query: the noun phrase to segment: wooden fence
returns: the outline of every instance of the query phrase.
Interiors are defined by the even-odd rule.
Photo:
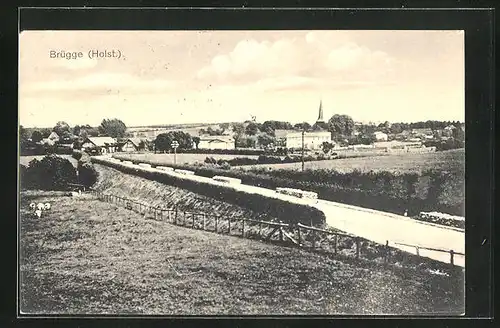
[[[419,250],[424,249],[440,252],[450,253],[450,265],[454,267],[454,255],[465,255],[451,250],[445,250],[399,243],[392,243],[410,247],[415,247],[417,251],[417,256],[391,247],[388,240],[384,245],[376,244],[363,238],[344,233],[322,229],[301,224],[287,224],[280,222],[263,221],[239,217],[222,216],[210,213],[187,211],[180,209],[177,205],[173,208],[164,208],[113,195],[91,190],[90,193],[100,200],[122,206],[143,215],[150,215],[150,218],[180,226],[218,233],[223,233],[231,235],[290,245],[317,251],[321,250],[330,253],[349,256],[358,259],[362,258],[369,259],[377,259],[382,263],[386,264],[391,261],[400,261],[401,257],[409,258],[413,257],[410,262],[415,263],[421,262]],[[429,262],[438,262],[430,259],[425,260]]]

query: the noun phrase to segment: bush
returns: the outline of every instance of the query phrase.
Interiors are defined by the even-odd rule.
[[[98,174],[93,165],[91,159],[90,155],[85,152],[80,152],[78,163],[78,175],[79,183],[83,185],[88,188],[97,182]]]
[[[69,183],[77,183],[77,176],[76,171],[72,164],[68,160],[55,155],[47,155],[40,161],[35,159],[31,161],[27,170],[23,173],[26,180],[25,187],[29,188],[47,190],[69,190]]]
[[[88,188],[97,182],[98,174],[98,173],[94,167],[91,163],[83,162],[79,162],[78,167],[78,175],[79,183],[83,185]]]
[[[204,162],[208,164],[216,164],[217,162],[217,160],[213,157],[206,157],[205,161]]]
[[[73,150],[72,155],[72,157],[76,159],[77,161],[80,160],[81,156],[82,158],[83,152],[78,150]]]

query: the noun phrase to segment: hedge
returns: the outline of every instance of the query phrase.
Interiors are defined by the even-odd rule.
[[[396,174],[389,172],[372,172],[363,173],[357,170],[347,173],[343,173],[328,169],[307,170],[303,171],[285,170],[266,170],[262,168],[256,168],[248,171],[225,169],[217,167],[186,165],[169,165],[170,167],[187,169],[195,171],[196,175],[211,177],[221,175],[241,179],[242,183],[267,188],[285,187],[317,192],[320,199],[338,202],[399,214],[403,214],[407,208],[409,216],[417,215],[423,211],[436,211],[463,216],[464,210],[464,177],[458,172],[453,174],[430,169],[419,174],[414,173]],[[153,161],[139,160],[130,160],[126,156],[114,155],[115,158],[132,161],[134,163],[150,163],[154,168],[157,164]]]
[[[248,193],[230,188],[229,186],[222,186],[209,184],[169,175],[165,173],[147,171],[129,167],[119,163],[112,163],[93,157],[92,162],[99,163],[117,169],[125,173],[132,174],[148,179],[186,189],[196,193],[218,199],[256,211],[264,212],[272,217],[276,217],[286,223],[294,223],[312,224],[318,226],[324,226],[326,221],[324,213],[316,208],[305,205],[291,203],[278,199],[269,198],[258,194]],[[147,163],[143,160],[142,163]],[[199,175],[194,168],[197,175]]]

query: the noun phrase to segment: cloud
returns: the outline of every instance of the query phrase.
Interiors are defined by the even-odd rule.
[[[351,40],[344,31],[313,31],[300,38],[283,38],[274,42],[267,41],[243,40],[237,43],[233,50],[225,54],[216,55],[209,64],[198,71],[197,77],[201,80],[230,84],[255,84],[266,85],[270,89],[284,89],[288,86],[293,89],[301,85],[308,86],[325,83],[333,77],[339,78],[346,82],[364,80],[371,82],[385,78],[394,65],[394,59],[387,53],[360,45]]]
[[[100,94],[101,93],[109,93],[109,91],[135,93],[148,93],[163,92],[166,90],[174,88],[178,83],[170,80],[158,79],[142,79],[129,74],[117,73],[110,73],[100,72],[73,79],[62,79],[50,81],[25,84],[20,85],[20,90],[27,94],[56,93],[63,91]]]

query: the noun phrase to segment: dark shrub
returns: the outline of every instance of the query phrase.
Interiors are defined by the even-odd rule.
[[[92,164],[88,162],[79,162],[78,167],[78,175],[79,183],[83,185],[88,188],[89,187],[96,183],[98,177],[98,173]]]
[[[27,180],[28,176],[27,175],[28,167],[27,167],[24,165],[20,164],[19,167],[19,183],[20,189],[25,189],[29,188],[29,181]]]
[[[73,150],[72,155],[72,157],[76,159],[76,160],[80,160],[80,159],[82,156],[83,152],[78,150]]]
[[[31,161],[29,167],[25,173],[30,188],[33,188],[45,190],[67,190],[69,183],[77,183],[77,176],[76,171],[70,161],[56,155],[47,155],[41,161],[35,160]]]
[[[217,160],[213,157],[206,157],[205,161],[204,162],[208,164],[216,164],[217,162]]]

